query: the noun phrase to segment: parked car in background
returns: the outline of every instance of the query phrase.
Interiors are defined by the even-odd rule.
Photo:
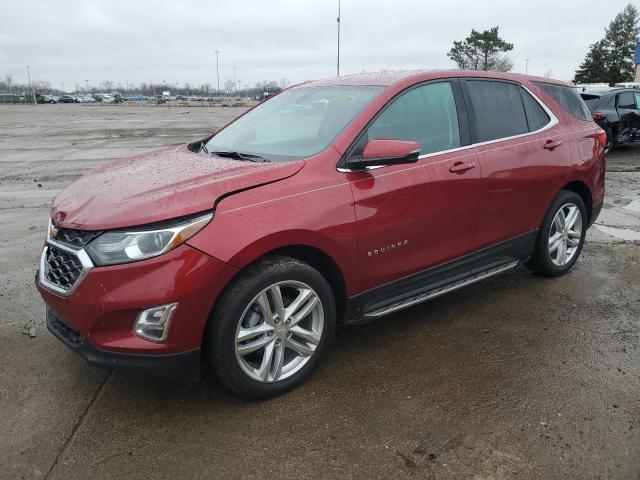
[[[176,95],[175,99],[177,100],[175,101],[187,101],[188,99],[188,97],[183,95]]]
[[[113,97],[109,94],[103,93],[97,93],[93,95],[93,97],[97,102],[108,103],[113,103],[114,101]]]
[[[590,111],[595,122],[605,130],[607,137],[606,148],[607,152],[619,146],[634,143],[639,136],[640,126],[640,91],[633,88],[618,88],[601,91],[591,90],[580,93]]]
[[[40,96],[42,104],[43,103],[47,103],[54,104],[59,102],[60,98],[53,95],[42,95]]]
[[[83,176],[54,199],[36,283],[47,306],[47,328],[62,342],[94,364],[109,368],[123,367],[189,381],[199,379],[201,360],[208,360],[223,383],[240,395],[259,399],[278,395],[302,383],[316,368],[338,324],[381,317],[523,265],[541,275],[553,277],[568,273],[579,257],[588,227],[597,219],[604,199],[605,136],[571,83],[507,73],[457,70],[356,75],[305,83],[275,94],[210,136],[187,145],[176,145],[115,162]]]
[[[79,101],[76,96],[68,94],[67,94],[60,96],[60,102],[63,103],[79,103]]]
[[[616,83],[615,82],[614,87],[621,88],[629,88],[640,89],[640,82],[619,82],[621,83]]]

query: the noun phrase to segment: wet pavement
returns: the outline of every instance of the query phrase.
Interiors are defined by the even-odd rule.
[[[555,279],[538,278],[522,268],[372,323],[340,329],[321,368],[304,386],[285,396],[265,402],[249,402],[234,397],[208,375],[202,383],[189,387],[151,378],[95,369],[67,349],[44,330],[44,306],[32,282],[43,240],[49,204],[56,193],[88,169],[118,157],[169,144],[195,140],[240,113],[243,109],[47,105],[39,106],[0,106],[0,353],[0,478],[141,478],[368,478],[501,479],[511,478],[640,479],[640,148],[626,148],[612,154],[608,160],[607,195],[602,215],[590,232],[580,260],[568,275]],[[35,339],[21,332],[25,326],[34,328]]]

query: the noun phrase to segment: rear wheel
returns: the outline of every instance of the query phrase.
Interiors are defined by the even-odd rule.
[[[557,197],[548,211],[539,233],[534,254],[527,265],[538,274],[549,276],[559,276],[569,271],[576,261],[582,249],[587,228],[587,212],[582,198],[574,192],[563,190]]]
[[[606,134],[605,153],[607,154],[612,151],[612,150],[614,146],[614,139],[613,132],[611,127],[610,127],[606,129]]]
[[[208,357],[221,381],[239,395],[251,398],[266,398],[279,395],[295,387],[307,379],[318,364],[334,331],[336,314],[335,302],[331,288],[323,276],[309,265],[288,257],[275,257],[247,269],[223,295],[211,315],[208,333]]]

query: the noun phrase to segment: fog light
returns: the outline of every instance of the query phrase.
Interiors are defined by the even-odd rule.
[[[143,339],[158,343],[163,343],[168,335],[169,325],[172,317],[177,307],[178,303],[172,303],[147,309],[141,312],[138,316],[134,326],[134,333]]]

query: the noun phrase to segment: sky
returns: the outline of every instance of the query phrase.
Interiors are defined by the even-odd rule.
[[[14,82],[27,83],[26,64],[30,65],[31,81],[47,81],[57,88],[74,89],[76,85],[99,85],[106,80],[119,84],[147,82],[175,84],[210,84],[215,88],[217,82],[215,50],[219,50],[220,87],[235,74],[241,87],[262,81],[286,79],[288,84],[336,75],[337,25],[337,0],[181,0],[159,1],[137,0],[0,0],[0,77],[11,73]],[[570,80],[592,43],[602,38],[606,26],[626,4],[628,0],[535,0],[446,0],[341,0],[341,74],[404,69],[443,69],[456,67],[446,55],[455,40],[463,40],[473,28],[483,30],[498,25],[503,38],[516,46],[509,54],[514,63],[514,71],[524,73],[528,59],[528,73]]]

